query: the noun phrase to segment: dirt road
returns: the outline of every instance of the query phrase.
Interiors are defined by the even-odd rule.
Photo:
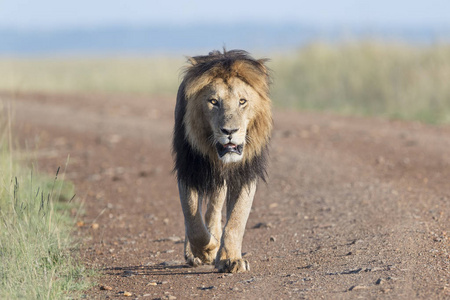
[[[120,298],[131,293],[131,298],[199,299],[356,299],[448,299],[450,295],[449,257],[450,197],[450,128],[395,121],[334,116],[326,114],[275,111],[275,129],[272,141],[268,182],[260,184],[248,223],[243,246],[244,255],[251,263],[251,272],[242,274],[220,274],[210,267],[188,268],[183,261],[184,226],[172,166],[170,145],[172,129],[174,100],[111,96],[29,95],[9,96],[4,94],[0,99],[6,100],[14,98],[16,134],[29,149],[35,149],[41,171],[52,173],[70,157],[66,177],[76,184],[78,199],[84,202],[85,213],[78,218],[86,224],[75,230],[81,241],[81,256],[87,267],[101,270],[100,284],[87,292],[87,298]],[[99,286],[109,286],[112,290],[102,290]]]

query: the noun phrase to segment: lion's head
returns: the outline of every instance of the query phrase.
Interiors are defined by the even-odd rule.
[[[180,168],[186,164],[179,159],[186,159],[186,151],[196,154],[208,161],[209,166],[223,170],[241,168],[245,165],[249,167],[257,162],[265,161],[265,154],[272,128],[271,103],[269,96],[269,87],[270,79],[264,60],[256,60],[250,57],[247,52],[240,50],[232,50],[221,53],[217,51],[212,52],[206,56],[197,56],[189,59],[191,65],[186,68],[184,77],[178,93],[175,120],[174,151],[176,158],[176,169],[180,178]],[[265,173],[263,165],[261,172]]]

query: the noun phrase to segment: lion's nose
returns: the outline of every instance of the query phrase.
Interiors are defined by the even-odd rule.
[[[223,128],[224,127],[220,128],[223,133],[227,135],[231,135],[239,130],[238,128],[235,129]]]

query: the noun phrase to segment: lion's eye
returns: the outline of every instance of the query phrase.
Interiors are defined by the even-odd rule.
[[[247,100],[245,99],[240,99],[239,102],[240,105],[243,105],[247,103]]]
[[[210,99],[209,101],[212,105],[217,106],[218,104],[218,100],[216,99]]]

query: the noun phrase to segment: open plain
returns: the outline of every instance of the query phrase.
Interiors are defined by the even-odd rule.
[[[268,183],[260,183],[247,226],[243,245],[244,257],[250,262],[251,272],[231,275],[218,273],[211,267],[190,268],[185,265],[183,255],[184,225],[173,168],[171,152],[174,99],[88,94],[10,94],[1,96],[2,100],[10,101],[14,110],[15,136],[22,146],[35,153],[40,171],[52,174],[70,158],[65,177],[75,183],[78,201],[84,202],[84,213],[79,214],[74,232],[79,237],[81,258],[87,267],[99,270],[98,284],[85,293],[88,299],[122,298],[127,296],[140,299],[321,299],[448,299],[450,295],[450,255],[449,250],[450,206],[450,127],[426,125],[415,122],[392,121],[372,118],[346,117],[323,113],[274,110],[275,128],[271,142]]]

